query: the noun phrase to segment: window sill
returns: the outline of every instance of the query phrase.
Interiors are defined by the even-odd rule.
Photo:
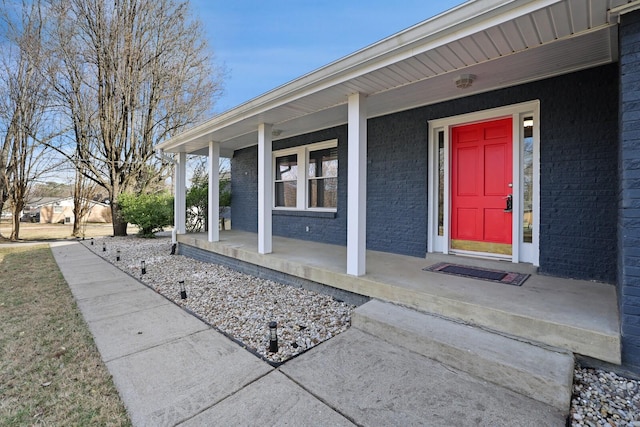
[[[321,218],[327,218],[332,219],[336,218],[336,211],[324,211],[302,210],[279,210],[274,209],[271,213],[275,216],[289,216],[298,217]]]

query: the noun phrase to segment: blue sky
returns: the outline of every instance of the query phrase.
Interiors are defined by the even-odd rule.
[[[227,110],[307,73],[462,3],[464,0],[372,0],[366,1],[340,0],[311,1],[303,0],[276,0],[266,1],[244,0],[191,0],[193,12],[203,23],[217,63],[226,66],[225,92],[214,108],[217,113]]]

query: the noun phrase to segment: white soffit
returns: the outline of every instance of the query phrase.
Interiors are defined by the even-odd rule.
[[[281,132],[275,140],[346,123],[347,96],[355,92],[368,94],[368,117],[374,117],[473,94],[532,81],[617,61],[617,16],[610,16],[609,10],[635,3],[627,0],[557,0],[523,1],[472,0],[439,16],[426,21],[271,91],[180,134],[158,146],[166,151],[206,154],[209,141],[221,142],[221,155],[230,156],[233,150],[257,144],[257,128],[260,123],[270,123]],[[462,73],[476,74],[477,78],[472,87],[464,90],[457,89],[453,83],[454,77]]]

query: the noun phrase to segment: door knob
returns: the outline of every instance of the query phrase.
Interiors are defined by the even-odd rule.
[[[506,207],[503,211],[509,213],[512,212],[512,206],[513,198],[512,194],[509,194],[509,195],[505,197],[506,201]]]

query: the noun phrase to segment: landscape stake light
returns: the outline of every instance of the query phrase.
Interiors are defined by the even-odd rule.
[[[106,252],[106,242],[103,242],[102,251],[105,252]]]
[[[94,240],[92,237],[91,242],[92,247],[94,244]]]
[[[146,274],[146,269],[145,262],[143,259],[141,262],[141,272],[142,274]]]
[[[269,326],[270,339],[269,342],[269,351],[272,353],[277,353],[278,351],[277,325],[276,321],[271,321],[268,326]]]
[[[187,297],[187,295],[185,286],[185,282],[186,281],[182,280],[180,282],[179,280],[180,291],[180,295],[181,299],[186,299]]]
[[[120,250],[118,249],[116,253],[116,261],[120,261]]]

